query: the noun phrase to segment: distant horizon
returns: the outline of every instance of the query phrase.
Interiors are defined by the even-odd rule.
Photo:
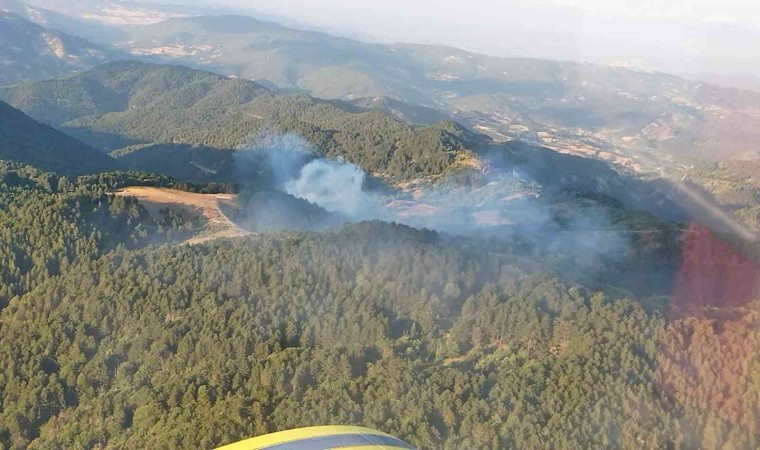
[[[238,14],[274,22],[292,28],[315,31],[371,43],[405,43],[448,46],[491,56],[528,58],[631,67],[642,70],[669,74],[692,80],[760,92],[760,55],[752,45],[760,40],[760,4],[744,1],[721,4],[690,5],[689,0],[678,0],[663,6],[652,0],[637,2],[588,0],[580,4],[567,0],[546,0],[537,5],[516,1],[506,6],[495,0],[471,0],[464,9],[457,2],[406,3],[395,0],[381,3],[362,0],[346,5],[334,0],[316,0],[305,6],[290,0],[271,3],[236,0],[203,0],[198,4],[187,6],[180,0],[134,0],[149,9],[158,5],[174,5],[176,12],[204,15]],[[40,0],[20,0],[35,5],[53,9],[66,14],[73,8],[82,11],[95,6],[98,0],[87,2]]]
[[[429,14],[423,14],[419,1],[413,5],[395,0],[382,3],[362,1],[351,3],[351,9],[332,0],[320,0],[305,7],[290,0],[281,1],[274,4],[231,0],[205,0],[206,6],[235,8],[241,13],[294,26],[303,27],[364,41],[390,43],[401,42],[449,46],[493,56],[524,57],[606,65],[623,63],[644,70],[663,72],[691,79],[744,89],[760,90],[760,55],[753,51],[751,43],[760,41],[760,3],[734,2],[730,5],[701,5],[695,10],[680,16],[678,6],[685,12],[690,5],[688,0],[672,2],[664,9],[654,1],[635,2],[637,8],[629,8],[630,14],[625,14],[626,0],[616,0],[611,3],[592,1],[581,4],[567,0],[553,0],[534,5],[515,2],[506,7],[493,0],[474,0],[464,9],[455,7],[455,2],[447,2],[447,7],[430,8]],[[473,11],[479,5],[491,6],[490,11]]]

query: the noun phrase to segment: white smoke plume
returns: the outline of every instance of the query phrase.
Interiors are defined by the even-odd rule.
[[[550,252],[571,255],[580,263],[602,257],[615,257],[626,254],[629,243],[624,233],[618,232],[602,208],[585,210],[570,214],[560,226],[553,212],[554,207],[544,201],[540,186],[532,182],[529,175],[521,174],[509,167],[501,167],[488,176],[481,186],[428,186],[414,194],[397,192],[388,196],[368,191],[365,187],[367,175],[360,167],[344,160],[321,158],[317,149],[297,135],[266,132],[255,136],[248,145],[239,152],[239,162],[242,167],[249,161],[256,161],[258,176],[269,180],[268,188],[283,192],[317,205],[350,221],[371,220],[384,220],[456,234],[478,234],[505,238],[516,237],[535,244]],[[284,212],[280,211],[278,220],[282,219],[285,227],[299,221],[282,218]],[[267,215],[272,211],[255,211],[260,215]]]
[[[318,150],[301,137],[293,133],[281,134],[270,131],[264,131],[252,138],[246,145],[239,148],[238,164],[245,167],[247,162],[253,161],[257,165],[260,176],[268,177],[269,187],[286,193],[315,204],[331,212],[338,213],[352,220],[361,220],[379,218],[376,214],[380,201],[379,197],[363,189],[367,176],[361,168],[342,159],[333,160],[317,157]]]
[[[302,168],[298,177],[286,183],[285,190],[288,194],[307,200],[320,206],[331,212],[336,212],[353,219],[373,219],[371,211],[379,204],[376,197],[364,191],[365,173],[362,169],[355,165],[341,160],[327,160],[319,159],[310,162]]]

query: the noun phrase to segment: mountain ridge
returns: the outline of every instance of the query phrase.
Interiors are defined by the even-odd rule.
[[[646,209],[679,221],[687,216],[668,199],[651,188],[617,173],[606,162],[555,152],[551,149],[520,141],[500,144],[447,119],[427,126],[411,126],[380,111],[351,108],[341,109],[342,102],[319,100],[303,94],[276,94],[253,82],[182,67],[139,62],[119,62],[107,64],[77,75],[0,90],[0,97],[7,98],[40,119],[45,118],[65,132],[120,159],[128,168],[199,180],[229,182],[239,175],[239,157],[234,151],[267,146],[269,137],[295,135],[296,142],[275,145],[296,146],[319,157],[342,158],[359,166],[370,176],[382,178],[392,186],[444,180],[451,176],[465,183],[488,183],[490,167],[502,170],[507,178],[517,168],[552,192],[575,191],[614,198],[633,209]],[[98,81],[102,97],[93,96],[88,81]],[[65,105],[62,113],[55,108],[61,103]]]
[[[747,151],[746,142],[757,142],[760,125],[760,94],[694,82],[669,74],[582,63],[525,58],[499,58],[449,47],[417,44],[372,44],[317,32],[296,30],[246,17],[216,16],[212,18],[175,19],[134,29],[128,41],[113,43],[136,55],[160,54],[165,59],[242,77],[267,80],[282,89],[295,89],[322,98],[349,100],[383,96],[451,113],[453,119],[498,140],[523,139],[564,152],[606,160],[628,170],[650,174],[679,171],[696,162],[730,160]],[[234,33],[225,31],[224,22],[234,23]]]
[[[44,121],[106,152],[111,152],[133,145],[156,144],[182,144],[229,149],[239,148],[262,132],[298,133],[325,156],[342,157],[358,163],[370,172],[387,170],[401,177],[440,174],[453,162],[457,153],[490,140],[451,122],[441,122],[423,127],[413,127],[379,111],[351,108],[342,109],[342,104],[313,98],[302,94],[275,94],[253,82],[182,67],[139,62],[118,62],[104,65],[77,75],[1,89],[0,96],[39,120]]]

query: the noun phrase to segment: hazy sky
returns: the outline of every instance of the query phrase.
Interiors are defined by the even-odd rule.
[[[756,26],[760,26],[760,2],[753,0],[701,1],[695,0],[546,0],[535,2],[528,0],[378,0],[284,0],[268,1],[246,0],[223,0],[230,4],[286,14],[303,14],[313,17],[322,17],[326,22],[332,14],[344,16],[350,12],[364,15],[368,12],[373,11],[382,15],[394,14],[445,19],[453,19],[464,13],[469,16],[478,15],[485,19],[497,20],[514,8],[549,6],[560,6],[571,7],[593,12],[651,19],[686,19],[710,22],[730,22]]]
[[[714,0],[710,2],[690,0],[596,0],[584,1],[562,0],[554,0],[543,3],[558,5],[575,6],[591,11],[602,13],[661,19],[680,19],[687,18],[691,20],[711,22],[719,21],[752,24],[756,26],[760,24],[760,3],[754,0],[732,0],[722,2]],[[476,4],[480,0],[475,0]]]

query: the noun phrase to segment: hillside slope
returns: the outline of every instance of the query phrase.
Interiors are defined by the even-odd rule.
[[[185,179],[262,184],[262,179],[278,175],[256,163],[252,166],[244,150],[263,147],[279,151],[307,151],[318,157],[342,158],[359,166],[370,176],[384,179],[387,184],[405,189],[420,182],[450,179],[464,186],[486,185],[495,182],[509,191],[512,181],[536,182],[549,197],[568,191],[612,198],[631,209],[646,210],[668,219],[679,220],[703,215],[700,208],[689,214],[679,204],[679,191],[670,186],[649,185],[614,171],[605,163],[573,155],[565,155],[525,142],[498,144],[451,121],[443,121],[427,126],[411,126],[379,111],[369,111],[341,102],[319,100],[302,94],[275,94],[256,83],[181,67],[132,62],[107,64],[77,75],[0,90],[0,95],[39,118],[53,124],[73,136],[115,156],[126,168],[169,175]],[[498,208],[507,207],[509,202],[497,201]],[[485,204],[494,200],[488,193]],[[521,173],[516,178],[512,175],[516,169]]]
[[[12,0],[0,0],[0,10],[17,15],[44,28],[59,30],[66,33],[96,42],[124,38],[123,34],[119,29],[90,20],[70,15],[70,11],[60,12],[32,5],[28,1]]]
[[[148,108],[181,109],[193,106],[201,108],[216,109],[243,104],[257,97],[271,94],[269,90],[253,82],[231,78],[178,66],[163,66],[131,61],[121,61],[101,65],[85,72],[54,79],[0,89],[0,97],[39,120],[54,126],[86,116],[99,116],[109,113]]]
[[[58,127],[78,138],[106,151],[112,151],[135,145],[160,144],[163,151],[171,144],[209,147],[224,150],[245,147],[252,139],[264,133],[296,133],[306,139],[317,153],[332,157],[343,157],[360,165],[369,172],[393,178],[406,178],[443,174],[454,162],[458,154],[488,142],[488,138],[471,133],[455,123],[443,121],[426,127],[413,127],[380,112],[348,107],[298,94],[277,96],[256,83],[181,67],[132,62],[118,62],[104,65],[78,75],[0,90],[0,97],[38,119]]]
[[[664,319],[610,286],[602,291],[564,282],[550,271],[532,269],[537,259],[514,254],[516,246],[467,242],[452,244],[435,233],[390,224],[364,223],[325,233],[295,233],[259,236],[198,246],[163,246],[134,251],[120,248],[101,258],[84,259],[61,275],[45,281],[0,312],[2,380],[7,388],[0,393],[0,444],[8,448],[90,448],[94,447],[206,449],[247,436],[318,423],[361,423],[390,431],[422,449],[547,448],[637,448],[644,442],[654,448],[703,447],[757,448],[756,345],[758,337],[756,305],[746,305],[737,320],[694,317]],[[714,374],[732,375],[716,383]]]
[[[323,98],[355,99],[362,97],[386,96],[452,113],[455,119],[499,139],[520,138],[565,152],[611,161],[630,170],[653,173],[676,170],[700,160],[718,161],[737,158],[756,147],[760,125],[760,94],[713,86],[660,73],[644,72],[627,68],[521,58],[497,58],[447,47],[403,44],[384,45],[370,44],[320,33],[301,31],[247,17],[223,16],[176,19],[132,29],[129,38],[114,43],[136,55],[149,55],[256,80],[266,80],[279,87],[297,90]]]
[[[119,166],[117,162],[108,156],[83,143],[76,140],[48,126],[36,122],[32,119],[5,103],[0,101],[0,159],[33,165],[44,170],[66,173],[84,173],[115,169]]]
[[[119,57],[120,52],[102,47],[85,40],[54,29],[48,29],[14,14],[0,10],[0,59],[3,69],[0,73],[0,85],[8,85],[26,81],[40,80],[91,67]]]

